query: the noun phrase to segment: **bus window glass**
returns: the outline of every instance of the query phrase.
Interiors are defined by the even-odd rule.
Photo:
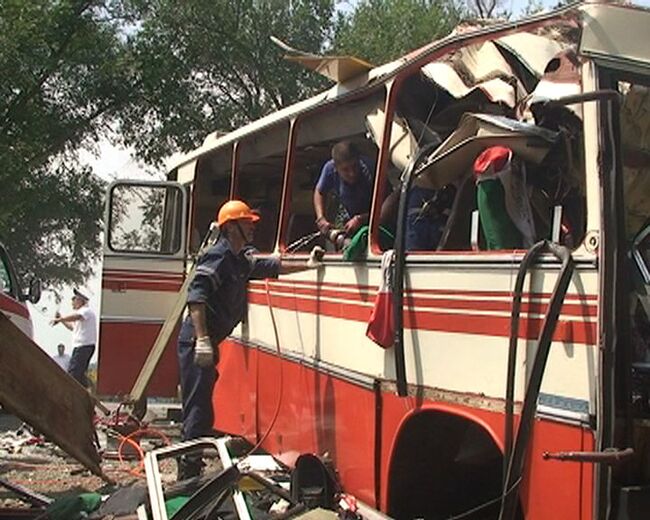
[[[230,191],[232,163],[233,154],[232,149],[232,144],[228,144],[200,157],[197,162],[195,182],[193,188],[193,201],[190,222],[190,253],[196,253],[209,230],[210,224],[216,220],[216,215],[220,206],[229,199]]]
[[[282,193],[284,171],[289,130],[289,124],[285,122],[262,131],[241,141],[238,146],[237,159],[236,189],[237,197],[242,199],[252,208],[258,212],[261,218],[256,227],[253,245],[261,252],[272,252],[275,246],[277,234]]]
[[[181,233],[182,193],[178,187],[125,184],[118,184],[111,191],[109,238],[109,246],[113,251],[171,255],[178,252],[181,245]]]
[[[406,249],[412,252],[526,249],[542,238],[554,239],[574,248],[582,242],[586,224],[582,151],[582,123],[579,114],[566,107],[551,109],[533,102],[544,95],[536,90],[541,78],[551,81],[559,69],[569,80],[567,89],[579,89],[579,70],[575,54],[568,50],[555,55],[549,53],[547,67],[536,76],[495,40],[469,46],[424,66],[400,84],[391,125],[391,142],[401,141],[410,145],[391,151],[391,163],[404,170],[412,157],[423,150],[408,196],[405,235]],[[503,75],[507,71],[510,80],[497,79],[490,72],[492,66]],[[460,76],[469,83],[462,88],[448,79]],[[480,68],[477,58],[486,55]]]
[[[291,175],[291,198],[284,236],[284,243],[289,252],[307,251],[318,242],[330,251],[340,251],[354,239],[366,233],[374,186],[378,147],[373,135],[369,130],[369,118],[384,107],[385,93],[383,89],[364,98],[338,105],[328,106],[323,110],[308,115],[296,123],[296,143]],[[315,204],[319,205],[322,219],[317,223]],[[360,255],[366,242],[357,240]]]

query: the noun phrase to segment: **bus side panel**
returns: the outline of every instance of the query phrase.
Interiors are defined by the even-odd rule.
[[[573,451],[593,451],[595,446],[593,432],[585,428],[566,424],[537,419],[534,427],[527,465],[528,470],[525,474],[521,496],[523,508],[527,518],[551,518],[562,510],[564,518],[592,519],[593,465],[574,462],[543,459],[544,453],[551,453]],[[529,486],[534,481],[534,490]]]
[[[100,343],[102,347],[99,352],[98,365],[98,385],[97,390],[100,395],[123,395],[131,389],[137,377],[162,326],[158,323],[140,323],[102,322],[100,330]],[[162,397],[176,397],[179,378],[176,351],[177,327],[171,336],[164,353],[147,388],[147,395]]]
[[[562,511],[561,517],[585,520],[592,518],[591,500],[593,489],[593,467],[588,464],[544,460],[543,453],[549,452],[594,450],[593,432],[577,425],[564,424],[544,419],[536,419],[520,495],[526,519],[544,519],[557,517],[558,512]],[[393,394],[383,394],[382,450],[381,493],[381,507],[385,512],[388,507],[390,463],[393,459],[397,440],[400,430],[412,414],[428,412],[441,412],[464,416],[486,428],[492,435],[497,435],[497,442],[502,448],[504,419],[501,413],[426,400],[416,405],[415,400],[409,398],[407,402]],[[431,432],[431,435],[443,435],[445,432]]]
[[[215,415],[215,428],[219,430],[230,434],[244,436],[249,442],[256,443],[257,424],[256,407],[258,352],[256,348],[236,344],[231,340],[227,339],[219,345],[219,362],[217,366],[219,376],[213,395],[213,408]]]
[[[24,333],[30,338],[33,338],[33,327],[28,307],[24,304],[7,295],[0,292],[0,312],[2,312]]]
[[[374,466],[375,400],[373,391],[314,369],[303,364],[279,358],[274,354],[260,350],[254,350],[235,341],[229,341],[222,343],[220,370],[222,376],[215,390],[214,400],[216,417],[215,424],[217,429],[235,433],[243,431],[236,418],[244,410],[253,409],[253,401],[257,401],[259,435],[266,433],[275,416],[281,390],[281,399],[278,416],[263,446],[286,464],[292,465],[300,453],[314,453],[328,458],[334,463],[344,489],[351,490],[363,501],[374,505]],[[256,394],[246,395],[246,388],[255,377],[244,367],[245,351],[258,352],[258,385]],[[240,388],[236,390],[235,379]]]

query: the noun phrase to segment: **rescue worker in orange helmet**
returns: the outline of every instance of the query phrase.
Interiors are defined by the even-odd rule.
[[[288,264],[277,257],[258,258],[251,244],[256,223],[261,217],[240,200],[229,200],[218,210],[217,218],[221,238],[198,260],[194,277],[188,288],[187,303],[189,312],[182,323],[178,341],[178,354],[183,410],[183,441],[213,434],[214,416],[212,404],[212,394],[218,377],[219,345],[242,320],[245,310],[247,281],[251,279],[275,278],[280,274],[296,272],[319,266],[323,250],[317,246],[312,251],[308,261]],[[200,458],[185,457],[180,461],[179,480],[198,475],[203,465]]]

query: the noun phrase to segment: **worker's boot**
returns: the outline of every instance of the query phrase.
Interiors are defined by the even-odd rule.
[[[200,456],[192,455],[185,455],[177,459],[178,472],[177,473],[177,480],[178,482],[200,476],[204,468],[204,464]]]

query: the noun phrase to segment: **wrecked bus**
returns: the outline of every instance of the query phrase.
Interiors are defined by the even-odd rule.
[[[463,28],[396,61],[374,68],[358,60],[298,56],[293,59],[337,81],[330,89],[225,135],[216,133],[171,169],[165,182],[119,181],[110,185],[103,267],[98,386],[101,394],[125,394],[133,384],[219,206],[230,197],[241,197],[263,215],[254,242],[261,254],[303,258],[317,240],[329,247],[322,268],[265,282],[250,282],[246,319],[220,347],[219,378],[213,399],[217,429],[255,441],[271,430],[263,446],[289,465],[304,451],[329,458],[345,490],[397,518],[643,518],[650,495],[650,334],[649,307],[650,57],[650,11],[626,5],[588,3],[512,23]],[[368,234],[339,250],[317,233],[311,194],[334,142],[350,138],[376,165]],[[383,349],[365,335],[383,273],[382,256],[391,250],[393,341]],[[438,238],[427,248],[406,250],[409,219],[422,217],[431,208],[445,214]],[[169,396],[177,394],[174,334],[148,388],[149,395]],[[434,194],[419,208],[409,207],[409,196],[416,188]],[[392,196],[397,215],[386,225],[380,209]],[[436,209],[437,195],[444,190],[447,204]]]

